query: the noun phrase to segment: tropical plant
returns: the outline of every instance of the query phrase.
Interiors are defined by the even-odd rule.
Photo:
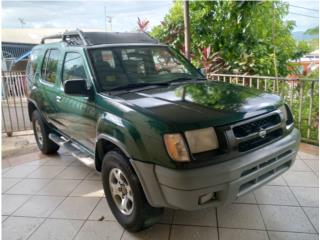
[[[137,26],[138,24],[138,31],[143,32],[145,32],[148,27],[149,23],[149,21],[145,19],[146,20],[141,20],[138,16]]]
[[[192,62],[198,66],[209,64],[202,52],[203,49],[210,49],[211,52],[220,56],[226,67],[219,69],[220,72],[267,75],[275,75],[286,76],[289,72],[288,61],[300,57],[305,53],[309,51],[308,46],[296,42],[290,34],[296,24],[292,21],[283,21],[284,17],[288,14],[288,4],[276,1],[190,1],[191,51],[193,57]],[[179,50],[183,51],[183,31],[184,27],[183,20],[183,6],[181,1],[176,1],[160,25],[153,28],[151,34],[161,41],[171,45]]]

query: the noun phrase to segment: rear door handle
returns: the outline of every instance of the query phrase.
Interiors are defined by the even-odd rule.
[[[56,100],[57,102],[61,102],[61,98],[62,100],[61,96],[56,96]]]

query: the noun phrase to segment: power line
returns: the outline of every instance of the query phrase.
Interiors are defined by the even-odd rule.
[[[293,12],[289,12],[289,14],[293,14],[307,17],[318,19],[320,17],[316,16],[312,16],[299,13]]]
[[[297,8],[299,8],[312,11],[317,12],[318,12],[318,10],[304,7],[294,5],[290,4],[289,5],[289,6]]]

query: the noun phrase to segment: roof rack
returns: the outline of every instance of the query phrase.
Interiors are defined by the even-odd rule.
[[[41,44],[45,44],[45,40],[54,39],[63,39],[61,40],[71,45],[83,45],[87,46],[88,44],[84,37],[83,32],[78,29],[74,31],[67,31],[62,34],[58,34],[45,37],[41,39]]]
[[[159,44],[159,41],[151,36],[145,32],[122,32],[124,33],[116,32],[83,32],[78,29],[74,31],[67,31],[62,34],[58,34],[42,38],[41,44],[44,44],[46,40],[53,39],[60,39],[64,42],[71,46],[90,46],[108,44],[123,44],[138,43]]]

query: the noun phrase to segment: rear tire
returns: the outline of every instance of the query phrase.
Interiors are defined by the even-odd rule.
[[[36,109],[32,114],[32,123],[34,134],[38,147],[41,151],[42,153],[47,154],[52,154],[57,152],[59,148],[59,145],[58,145],[51,140],[49,138],[50,129],[45,124],[40,114]]]
[[[147,228],[156,223],[163,210],[162,208],[155,208],[149,205],[148,201],[147,201],[138,178],[131,166],[128,159],[120,152],[116,151],[110,151],[104,157],[102,165],[102,179],[105,195],[108,203],[113,214],[119,223],[127,230],[131,232],[137,232]],[[125,201],[124,208],[122,208],[122,201]]]

